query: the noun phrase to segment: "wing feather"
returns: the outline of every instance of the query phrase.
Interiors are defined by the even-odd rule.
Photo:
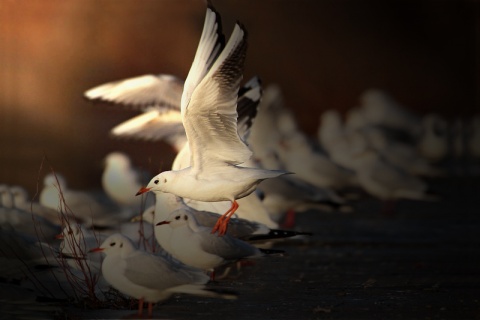
[[[181,285],[188,284],[203,284],[209,281],[209,277],[200,270],[186,266],[182,264],[168,255],[160,256],[154,256],[141,251],[137,251],[126,259],[126,268],[124,272],[125,277],[137,284],[148,288],[162,290]]]
[[[180,109],[180,103],[184,84],[182,80],[172,75],[161,74],[159,75],[145,75],[118,81],[108,83],[98,86],[86,91],[84,95],[87,99],[92,100],[102,101],[129,106],[136,108],[141,108],[154,105],[177,109]]]
[[[207,235],[200,238],[200,245],[202,249],[206,252],[219,256],[226,260],[235,260],[240,258],[244,258],[257,255],[259,254],[256,248],[238,239],[229,236],[219,237],[215,235],[211,235],[209,229]]]
[[[145,112],[128,120],[114,127],[110,132],[115,137],[130,138],[156,141],[160,140],[171,141],[186,141],[185,133],[182,122],[181,115],[179,110],[157,108],[153,107],[144,111]]]
[[[182,98],[182,118],[192,154],[192,160],[191,164],[196,170],[201,171],[204,164],[211,166],[227,163],[233,165],[243,163],[251,157],[252,152],[240,138],[237,129],[237,100],[240,81],[241,81],[247,46],[245,29],[237,23],[228,42],[206,75],[195,88],[190,99]],[[189,101],[187,105],[183,105],[185,101]],[[186,86],[189,82],[187,77]]]
[[[181,100],[181,108],[183,113],[191,98],[193,92],[197,86],[202,80],[222,50],[225,42],[221,24],[221,17],[215,10],[213,7],[209,6],[207,9],[203,28],[201,36],[194,59],[185,83]]]

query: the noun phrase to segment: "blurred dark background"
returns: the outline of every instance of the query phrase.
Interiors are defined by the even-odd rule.
[[[52,169],[64,175],[72,188],[99,188],[103,157],[110,151],[119,150],[130,154],[135,165],[155,172],[169,167],[176,154],[164,143],[113,140],[107,133],[114,126],[138,113],[112,105],[94,104],[84,100],[82,95],[85,90],[102,83],[149,73],[169,73],[185,78],[193,58],[203,25],[206,3],[200,0],[80,0],[18,1],[0,0],[0,183],[23,185],[33,196],[38,182]],[[222,15],[225,35],[229,35],[236,20],[242,21],[249,33],[249,46],[245,76],[259,75],[265,84],[278,83],[283,90],[288,106],[293,109],[303,129],[310,135],[315,134],[322,111],[332,108],[344,111],[357,105],[359,96],[370,87],[384,90],[400,103],[419,115],[434,111],[448,118],[465,117],[480,111],[479,86],[480,3],[476,1],[346,1],[217,0],[212,3]]]

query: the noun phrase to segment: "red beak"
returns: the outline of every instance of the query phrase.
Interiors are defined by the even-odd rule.
[[[136,194],[136,196],[140,195],[149,191],[150,191],[151,188],[142,187]]]
[[[64,235],[61,233],[62,234],[55,235],[55,239],[64,239]]]
[[[158,223],[157,222],[156,226],[167,224],[171,223],[169,222],[171,221],[162,221]]]
[[[88,251],[90,252],[101,252],[105,249],[98,247],[97,248],[93,248]]]

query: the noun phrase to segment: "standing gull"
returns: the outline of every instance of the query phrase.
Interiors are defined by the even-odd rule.
[[[195,217],[192,213],[185,210],[178,210],[172,212],[166,220],[156,223],[157,226],[168,224],[171,229],[169,233],[170,238],[165,240],[168,242],[169,253],[174,257],[187,265],[212,272],[212,277],[215,268],[238,260],[243,259],[263,257],[269,254],[280,254],[284,251],[274,250],[265,250],[257,248],[251,244],[231,236],[227,234],[222,237],[218,237],[210,233],[208,228],[199,224]]]
[[[133,211],[153,205],[153,199],[150,198],[144,199],[135,196],[136,191],[142,186],[141,180],[147,175],[133,166],[129,157],[127,154],[120,152],[110,152],[105,158],[105,168],[102,174],[102,186],[107,195],[120,207],[129,208]]]
[[[104,252],[106,256],[102,264],[102,272],[106,280],[116,289],[139,300],[139,307],[138,316],[142,315],[144,301],[148,302],[148,317],[152,317],[152,304],[166,299],[175,293],[183,293],[209,297],[235,299],[235,295],[217,293],[210,288],[206,288],[205,284],[209,281],[209,277],[200,270],[185,265],[168,255],[154,255],[136,249],[130,239],[120,234],[112,234],[97,248],[93,248],[90,252]]]
[[[220,17],[210,6],[207,11],[203,30],[194,60],[185,83],[181,101],[181,115],[192,156],[190,166],[181,170],[163,172],[151,179],[146,188],[141,188],[137,194],[141,194],[148,191],[173,193],[181,197],[208,202],[231,201],[231,207],[218,220],[212,231],[221,235],[225,234],[229,220],[239,206],[236,200],[244,197],[253,192],[262,180],[279,176],[287,172],[236,166],[251,159],[252,152],[238,134],[236,103],[247,49],[246,32],[240,24],[236,24],[228,42],[224,47],[224,38],[221,31]]]
[[[137,221],[141,219],[146,223],[155,225],[160,222],[168,220],[173,211],[178,215],[187,213],[194,216],[197,224],[205,229],[213,227],[220,216],[219,214],[213,212],[195,209],[185,204],[182,198],[169,193],[158,193],[156,196],[156,205],[154,210],[147,210],[140,216],[134,218],[133,221]],[[303,235],[310,235],[309,233],[286,230],[271,229],[266,225],[256,222],[243,219],[232,218],[230,221],[226,235],[245,241],[260,241],[285,238]],[[173,228],[155,228],[154,233],[158,244],[166,251],[171,253],[170,240]]]

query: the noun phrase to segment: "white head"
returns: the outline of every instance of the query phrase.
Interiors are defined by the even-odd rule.
[[[105,161],[106,167],[111,167],[109,166],[121,168],[126,168],[130,167],[130,163],[131,163],[129,158],[126,154],[119,152],[114,152],[110,153],[106,156]]]
[[[142,216],[142,220],[145,222],[152,224],[154,223],[155,215],[155,205],[152,205],[143,212]]]
[[[8,186],[4,184],[3,184],[1,185],[0,186],[0,206],[7,208],[12,208],[14,204],[13,197]]]
[[[366,126],[368,124],[368,120],[365,117],[365,115],[361,108],[356,107],[349,110],[348,111],[346,115],[345,128],[348,130],[356,130]]]
[[[189,212],[185,210],[180,209],[174,211],[170,213],[167,219],[156,224],[157,227],[160,226],[168,224],[173,229],[181,227],[186,225],[190,226],[191,230],[198,231],[198,223],[194,216]]]
[[[63,189],[64,188],[67,186],[65,178],[60,174],[56,173],[50,173],[44,177],[44,186],[47,187],[51,187],[53,186],[58,187],[58,186]]]
[[[13,205],[18,208],[22,207],[23,206],[27,203],[28,199],[28,194],[26,190],[23,187],[19,186],[13,186],[10,188],[10,192],[13,198]]]
[[[98,248],[91,249],[90,252],[103,252],[107,255],[120,255],[122,256],[134,251],[135,251],[135,247],[131,240],[127,237],[121,234],[117,233],[113,234],[106,239],[104,241]]]
[[[137,196],[146,192],[150,191],[155,193],[162,192],[168,192],[169,190],[169,185],[171,181],[175,178],[175,173],[171,171],[164,171],[151,179],[147,186],[148,187],[142,188],[137,192]]]
[[[342,125],[342,121],[340,113],[337,110],[333,109],[328,109],[323,112],[320,117],[321,125],[331,125],[337,127]]]
[[[80,225],[74,224],[76,223],[67,224],[63,229],[62,232],[55,237],[57,239],[61,239],[62,241],[59,247],[61,252],[66,255],[77,257],[84,257],[87,252],[85,238],[87,230]]]
[[[57,236],[57,239],[64,239],[69,236],[73,237],[73,238],[77,239],[85,233],[86,231],[83,227],[74,223],[72,223],[67,225],[63,228],[62,233]]]

